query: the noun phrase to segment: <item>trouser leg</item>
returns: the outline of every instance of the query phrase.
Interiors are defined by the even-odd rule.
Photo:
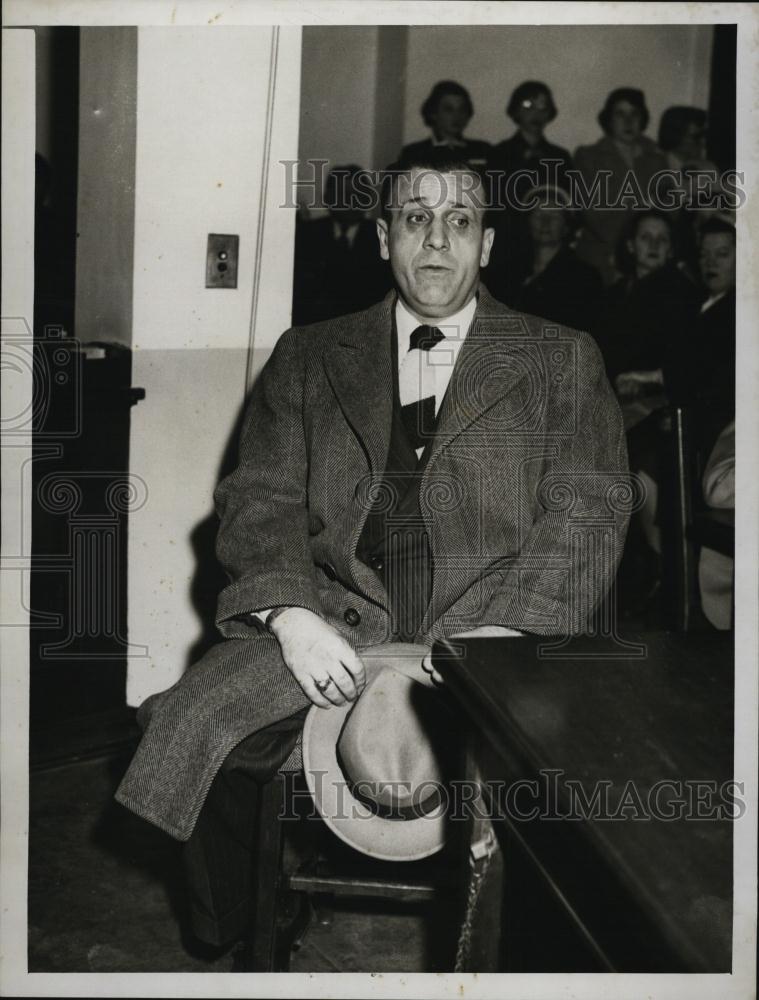
[[[245,935],[250,926],[252,877],[253,864],[256,851],[256,831],[262,785],[272,780],[295,746],[305,719],[307,709],[247,737],[228,756],[214,780],[191,837],[184,846],[184,864],[190,899],[192,930],[198,938],[210,944],[221,946],[235,942]]]

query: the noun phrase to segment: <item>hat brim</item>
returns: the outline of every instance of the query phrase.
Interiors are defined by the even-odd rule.
[[[313,705],[306,718],[302,738],[304,771],[307,784],[321,817],[334,834],[351,847],[374,858],[391,861],[419,861],[438,852],[445,844],[446,811],[444,802],[427,815],[406,819],[389,819],[373,814],[369,808],[353,796],[338,762],[337,749],[340,733],[353,703],[325,709]],[[429,675],[422,670],[422,660],[428,652],[427,647],[403,643],[390,643],[361,651],[361,657],[367,671],[367,683],[383,669],[393,669],[428,687],[434,687]]]

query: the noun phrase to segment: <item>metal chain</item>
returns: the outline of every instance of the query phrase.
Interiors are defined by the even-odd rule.
[[[471,873],[468,888],[466,909],[458,941],[454,971],[459,972],[466,971],[471,945],[471,938],[474,919],[481,889],[494,852],[497,848],[491,832],[486,839],[477,845],[473,845],[470,856]],[[482,852],[477,856],[479,846]]]

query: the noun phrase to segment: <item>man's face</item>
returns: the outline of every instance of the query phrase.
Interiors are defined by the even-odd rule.
[[[735,242],[729,233],[708,233],[703,239],[700,250],[700,267],[702,278],[706,287],[711,295],[716,295],[726,292],[735,285],[736,275],[736,257]]]
[[[494,236],[493,229],[483,227],[483,189],[476,175],[464,172],[442,174],[425,168],[413,168],[410,175],[398,177],[395,187],[394,205],[389,223],[384,219],[377,220],[381,256],[390,263],[399,292],[405,304],[423,322],[449,316],[464,307],[475,294],[479,279],[479,268],[487,265]]]

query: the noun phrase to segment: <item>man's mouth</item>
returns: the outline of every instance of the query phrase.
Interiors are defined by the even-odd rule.
[[[435,272],[446,272],[452,269],[448,267],[440,264],[426,264],[420,266],[420,270]]]

